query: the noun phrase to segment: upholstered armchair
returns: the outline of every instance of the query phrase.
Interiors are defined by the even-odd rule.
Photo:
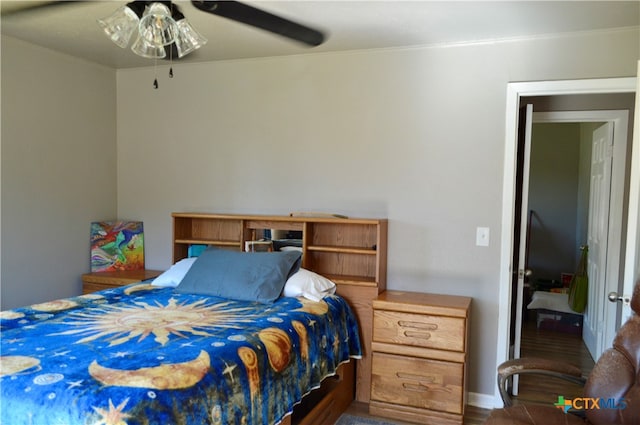
[[[597,425],[640,424],[640,281],[637,281],[631,301],[631,307],[635,314],[620,328],[614,340],[612,347],[605,351],[596,363],[588,378],[583,378],[579,369],[575,366],[542,359],[530,359],[524,358],[508,361],[498,367],[498,385],[505,407],[493,410],[484,425],[581,425],[590,424]],[[506,389],[508,380],[514,375],[525,373],[541,374],[541,380],[546,376],[553,376],[584,385],[583,397],[595,401],[581,402],[580,406],[588,407],[580,411],[584,417],[572,414],[552,405],[514,405]]]

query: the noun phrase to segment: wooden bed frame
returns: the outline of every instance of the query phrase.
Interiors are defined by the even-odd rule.
[[[354,399],[363,402],[370,402],[371,373],[372,300],[386,289],[387,235],[387,219],[342,218],[322,216],[281,216],[190,213],[173,213],[173,263],[188,256],[189,247],[193,245],[210,245],[243,251],[246,242],[261,239],[265,229],[302,231],[302,267],[325,276],[337,284],[337,293],[348,301],[359,321],[363,354],[362,359],[342,365],[335,376],[325,379],[321,387],[306,396],[293,412],[281,422],[285,425],[332,425]]]

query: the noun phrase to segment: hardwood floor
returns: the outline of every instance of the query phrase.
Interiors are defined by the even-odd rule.
[[[368,414],[368,404],[360,402],[353,402],[345,413],[355,416],[366,418],[373,418],[382,419],[386,422],[396,425],[416,425],[416,424],[385,418],[381,418],[374,416]],[[490,411],[490,410],[468,405],[466,408],[464,419],[464,425],[482,425],[488,416]]]
[[[475,406],[467,405],[466,408],[464,418],[464,425],[482,425],[488,416],[489,416],[490,410],[480,408]]]
[[[594,361],[580,336],[564,333],[536,329],[535,321],[528,321],[523,328],[522,348],[521,349],[522,357],[539,357],[562,361],[575,365],[581,369],[583,376],[589,375],[594,365]],[[520,394],[515,398],[515,402],[535,403],[549,405],[557,402],[560,395],[569,398],[581,397],[583,387],[554,378],[530,376],[521,376],[520,383]]]
[[[536,329],[535,321],[525,322],[522,334],[522,357],[540,357],[561,360],[575,365],[581,368],[584,376],[588,375],[594,366],[594,362],[580,336],[564,333]],[[523,376],[520,380],[520,389],[519,394],[515,399],[515,403],[534,403],[546,405],[552,405],[557,402],[559,395],[569,398],[579,397],[582,393],[581,387],[571,383],[548,377]],[[490,410],[467,405],[464,420],[464,425],[482,425],[489,414]],[[356,416],[365,417],[374,417],[368,414],[368,404],[355,402],[349,408],[346,413]],[[385,418],[385,421],[398,425],[411,425],[405,422],[389,420]]]

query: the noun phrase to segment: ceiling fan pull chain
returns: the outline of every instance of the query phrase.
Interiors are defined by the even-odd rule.
[[[153,83],[154,89],[158,89],[159,86],[157,78],[157,59],[158,58],[154,59],[154,81]]]
[[[168,46],[170,63],[169,74],[169,78],[173,78],[173,67],[172,69],[173,61],[173,56],[174,46],[176,46],[176,42],[174,40],[174,43]],[[174,6],[173,1],[170,1],[169,4],[171,12],[171,15],[174,16]]]

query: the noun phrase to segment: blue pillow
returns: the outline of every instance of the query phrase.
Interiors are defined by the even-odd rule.
[[[296,251],[274,252],[241,252],[211,247],[202,252],[176,288],[176,292],[206,295],[245,301],[255,301],[263,303],[272,303],[279,297],[288,278],[299,270],[301,262],[301,253]]]

